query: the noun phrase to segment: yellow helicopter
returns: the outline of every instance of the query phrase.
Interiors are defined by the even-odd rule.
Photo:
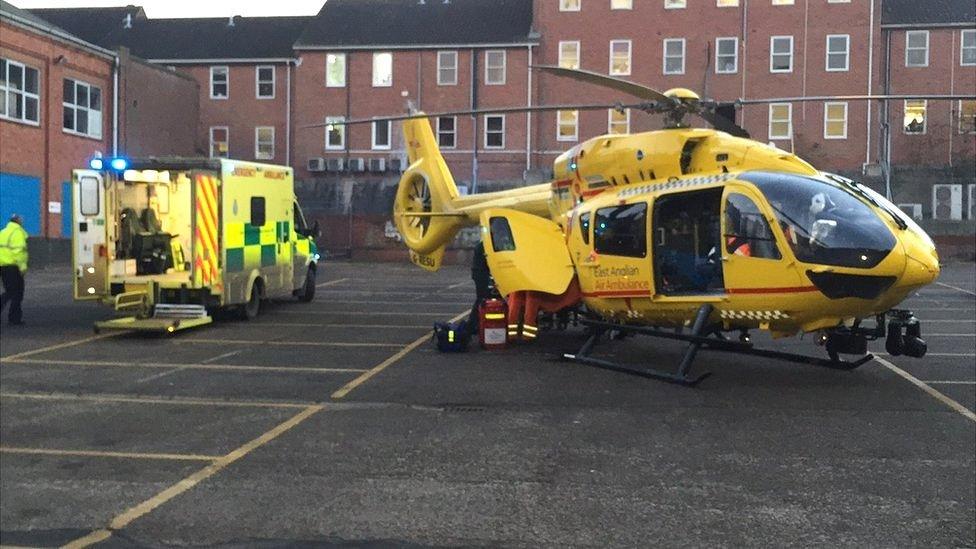
[[[927,352],[918,321],[910,311],[894,309],[906,296],[937,279],[941,268],[934,243],[918,225],[884,197],[858,182],[820,171],[794,154],[747,138],[747,132],[714,112],[714,104],[683,88],[662,93],[634,83],[586,71],[538,65],[533,69],[609,87],[647,101],[618,107],[665,114],[666,129],[627,135],[605,135],[586,140],[555,159],[553,182],[486,194],[460,195],[427,118],[431,116],[568,109],[608,108],[605,104],[482,110],[387,117],[402,123],[409,166],[400,178],[392,215],[415,264],[430,271],[439,269],[446,247],[463,227],[480,225],[488,265],[499,292],[510,299],[509,334],[535,338],[537,312],[582,304],[591,336],[579,352],[563,356],[568,360],[685,385],[696,385],[709,374],[693,377],[688,372],[700,347],[763,356],[839,369],[854,369],[871,359],[866,341],[885,337],[888,353],[920,357]],[[590,356],[594,346],[607,332],[643,334],[687,341],[688,348],[676,372],[626,366]],[[816,332],[830,357],[825,359],[754,348],[748,331],[763,330],[778,338]],[[688,115],[697,114],[719,129],[691,128],[683,120]],[[856,361],[841,360],[839,354],[863,355]]]

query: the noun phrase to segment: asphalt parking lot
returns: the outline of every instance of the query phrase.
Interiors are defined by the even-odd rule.
[[[438,354],[428,342],[431,323],[468,312],[473,291],[466,268],[454,267],[430,276],[406,265],[331,263],[324,269],[315,303],[272,303],[255,322],[227,321],[172,337],[92,335],[92,321],[110,316],[104,308],[69,300],[70,273],[54,269],[29,273],[24,327],[2,326],[0,343],[0,544],[18,546],[263,546],[744,546],[973,547],[976,541],[976,275],[973,263],[948,265],[938,284],[924,289],[907,303],[921,318],[930,353],[922,360],[883,356],[850,373],[703,351],[695,368],[716,373],[695,390],[553,360],[559,352],[576,350],[583,338],[580,329],[544,333],[538,342],[494,353]],[[599,349],[600,355],[624,361],[675,365],[683,349],[677,343],[633,338]],[[792,351],[818,353],[810,340],[789,342]]]

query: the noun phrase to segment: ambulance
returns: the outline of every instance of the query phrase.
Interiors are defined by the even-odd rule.
[[[232,308],[244,319],[256,318],[264,300],[296,297],[306,303],[314,299],[319,255],[314,241],[319,226],[308,227],[296,199],[292,168],[226,159],[168,158],[133,159],[91,158],[89,169],[73,170],[72,186],[74,299],[99,301],[112,306],[121,316],[95,325],[95,331],[114,329],[171,332],[211,323],[215,310]]]

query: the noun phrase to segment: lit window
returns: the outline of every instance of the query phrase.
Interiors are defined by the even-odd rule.
[[[792,139],[792,105],[788,103],[775,103],[769,105],[769,123],[768,134],[770,140],[779,139]]]
[[[929,31],[906,31],[905,67],[927,67],[929,63]]]
[[[34,124],[39,123],[39,70],[8,59],[0,59],[0,118]]]
[[[827,35],[826,40],[826,71],[833,72],[841,72],[849,70],[849,57],[850,39],[849,35]]]
[[[259,99],[273,99],[275,96],[275,66],[258,66],[256,69],[256,97]]]
[[[325,150],[345,150],[345,132],[346,126],[338,123],[345,121],[344,117],[326,117],[325,136]]]
[[[827,102],[824,107],[824,139],[847,139],[847,118],[848,104],[845,102]]]
[[[372,83],[373,87],[388,87],[392,86],[393,76],[392,53],[386,52],[373,54],[373,72]]]
[[[716,38],[716,73],[723,74],[732,74],[737,72],[738,37]]]
[[[210,158],[229,158],[229,131],[227,127],[210,127],[209,131],[210,143]]]
[[[611,0],[610,3],[611,10],[629,10],[633,9],[633,0]]]
[[[610,42],[610,75],[631,75],[631,40],[615,40]]]
[[[909,134],[926,134],[926,120],[927,100],[906,100],[904,104],[904,114],[903,125],[904,133]]]
[[[506,52],[503,50],[490,50],[485,52],[485,83],[488,85],[504,85],[506,82]]]
[[[664,4],[666,9],[678,9],[686,7],[686,0],[665,0]]]
[[[559,0],[559,7],[560,11],[580,11],[581,7],[581,0]]]
[[[255,131],[255,160],[272,160],[275,155],[275,127],[257,127]]]
[[[719,7],[735,7],[739,6],[739,0],[717,0],[716,5]]]
[[[437,68],[438,72],[437,81],[438,85],[456,85],[457,81],[458,55],[456,51],[442,51],[437,53]]]
[[[613,135],[626,134],[630,132],[630,112],[628,108],[622,111],[615,109],[609,109],[608,118],[608,133]]]
[[[967,29],[961,31],[961,52],[960,63],[964,66],[971,66],[976,65],[976,29]]]
[[[794,4],[794,0],[771,0],[771,4],[774,5],[792,5]]]
[[[382,121],[374,121],[372,124],[372,149],[377,150],[389,150],[391,147],[391,137],[392,123],[387,120]]]
[[[63,130],[67,133],[82,135],[95,138],[102,138],[102,122],[101,91],[98,87],[82,82],[64,78],[63,85]]]
[[[851,0],[827,0],[827,3],[850,3]]]
[[[439,117],[437,120],[437,132],[438,144],[441,149],[452,149],[456,147],[457,121],[457,117]]]
[[[346,54],[327,54],[326,65],[326,87],[345,87],[346,83]]]
[[[964,100],[959,102],[959,133],[976,133],[976,100]]]
[[[684,74],[685,70],[685,39],[665,39],[663,43],[664,63],[663,70],[664,74]]]
[[[210,99],[227,99],[229,96],[229,90],[228,67],[224,66],[216,66],[210,68]]]
[[[505,146],[505,115],[486,115],[484,119],[485,125],[484,143],[485,148],[494,149],[503,149]]]
[[[793,64],[793,36],[773,36],[770,40],[770,72],[777,73],[792,72]]]
[[[570,69],[579,69],[580,65],[580,41],[561,41],[559,44],[559,58],[558,63],[560,67]]]
[[[578,137],[578,111],[574,110],[561,110],[557,112],[557,141],[576,141]]]

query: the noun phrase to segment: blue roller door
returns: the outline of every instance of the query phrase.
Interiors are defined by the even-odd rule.
[[[24,220],[24,226],[29,234],[35,236],[40,235],[41,231],[40,178],[8,173],[0,173],[0,224],[5,225],[10,216],[15,213],[20,214]]]

